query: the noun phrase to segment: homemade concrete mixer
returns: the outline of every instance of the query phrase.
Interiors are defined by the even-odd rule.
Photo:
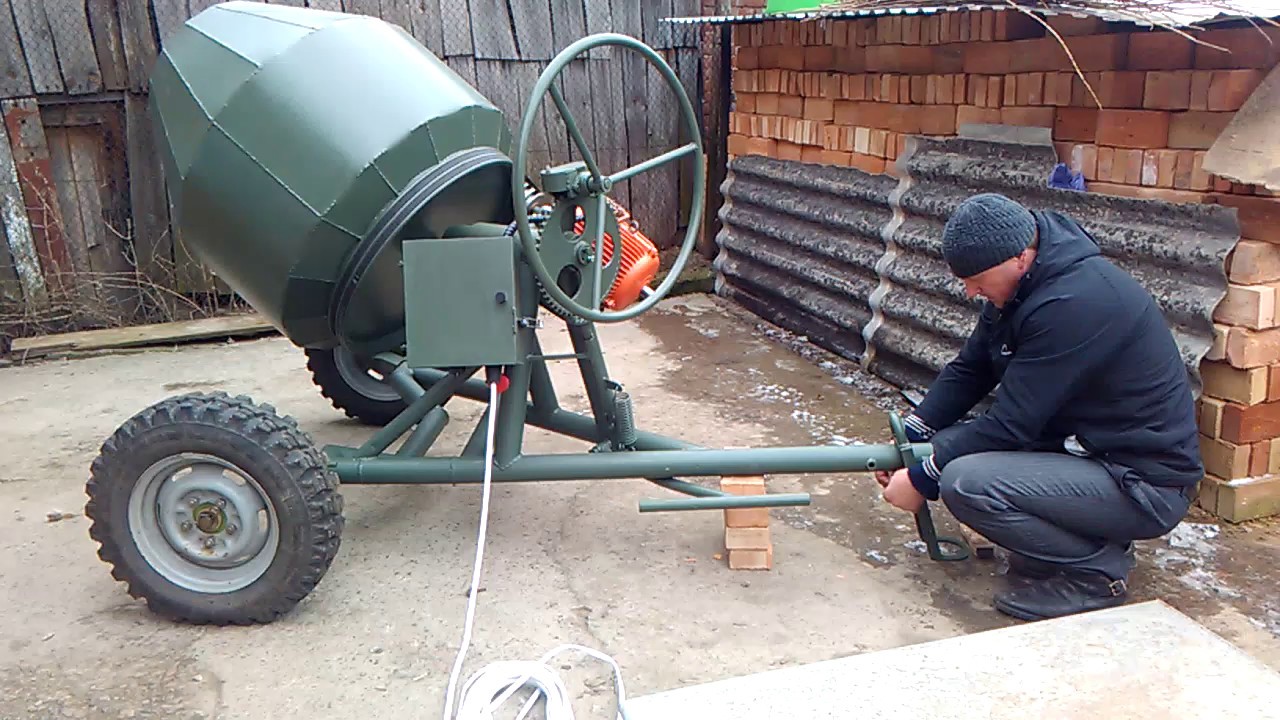
[[[316,447],[293,420],[247,398],[204,392],[170,397],[136,414],[105,441],[88,483],[90,530],[114,576],[162,616],[193,623],[267,623],[295,606],[323,577],[339,549],[344,519],[339,484],[445,484],[642,478],[687,497],[643,501],[641,512],[808,505],[808,494],[732,496],[681,477],[893,470],[931,450],[927,444],[911,445],[897,416],[890,417],[895,444],[712,450],[638,429],[628,393],[607,371],[594,323],[627,321],[665,298],[693,250],[703,210],[705,159],[695,112],[675,73],[651,47],[616,33],[588,36],[561,51],[535,84],[515,138],[497,108],[403,30],[375,18],[259,3],[227,2],[202,11],[166,40],[151,81],[152,110],[175,222],[193,253],[297,345],[312,352],[341,348],[377,367],[404,407],[360,447]],[[615,173],[598,166],[554,81],[569,61],[592,48],[605,45],[642,55],[676,96],[690,143]],[[662,284],[650,290],[658,255],[644,238],[622,232],[607,195],[615,184],[670,161],[694,162],[691,216],[678,257]],[[549,93],[583,160],[543,170],[532,186],[524,176],[532,127]],[[425,457],[450,419],[444,406],[456,396],[490,403],[460,454]],[[576,360],[590,401],[590,416],[559,408],[546,364],[553,360]],[[581,454],[524,454],[521,441],[529,425],[587,442]],[[566,323],[574,352],[559,357],[542,353],[537,335],[542,307]],[[964,558],[963,544],[936,538],[926,509],[916,520],[935,560]]]

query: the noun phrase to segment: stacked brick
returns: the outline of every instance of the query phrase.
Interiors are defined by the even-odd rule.
[[[1203,454],[1207,471],[1198,503],[1218,516],[1235,521],[1280,512],[1280,200],[1267,190],[1213,176],[1202,168],[1206,152],[1280,57],[1280,29],[1263,25],[1197,31],[1198,44],[1177,33],[1080,18],[1046,18],[1061,41],[1036,20],[1020,13],[985,10],[841,20],[777,21],[734,26],[734,104],[730,118],[729,156],[756,154],[782,159],[856,167],[870,173],[887,172],[912,134],[949,136],[969,122],[1049,128],[1060,160],[1084,175],[1091,192],[1235,206],[1240,212],[1242,239],[1227,261],[1230,291],[1215,313],[1218,341],[1203,364],[1204,398],[1200,403]]]
[[[729,568],[737,570],[770,570],[773,565],[773,548],[769,526],[770,515],[768,508],[741,508],[724,510],[725,535],[724,541]],[[762,495],[766,493],[764,476],[722,477],[720,487],[723,492],[735,495]]]

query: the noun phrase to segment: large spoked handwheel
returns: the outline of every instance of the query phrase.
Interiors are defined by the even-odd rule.
[[[535,85],[521,123],[513,169],[514,207],[517,227],[524,254],[548,296],[566,310],[592,322],[616,322],[629,319],[649,310],[669,293],[695,247],[705,203],[705,157],[697,115],[675,72],[656,51],[635,38],[623,34],[605,33],[588,36],[568,46],[552,60]],[[612,45],[638,52],[659,71],[679,101],[681,117],[692,142],[612,174],[603,173],[584,138],[556,82],[560,73],[574,58],[595,47]],[[606,198],[613,185],[688,155],[695,157],[693,198],[688,228],[678,256],[663,283],[643,300],[620,311],[601,311],[600,306],[613,279],[605,277],[604,248],[607,220],[613,217]],[[583,161],[543,171],[544,190],[555,196],[558,208],[583,208],[586,231],[581,237],[558,235],[541,241],[530,226],[523,189],[530,136],[544,95],[550,94]],[[579,264],[590,268],[585,278],[572,277],[572,290],[566,291],[564,269],[574,269],[572,265],[557,269],[553,275],[546,260],[567,256],[577,257]],[[621,254],[619,233],[610,233],[616,245],[611,264]],[[553,243],[571,243],[572,247],[554,247]],[[555,230],[555,224],[547,223],[548,230]]]
[[[91,469],[86,514],[91,520],[90,537],[100,544],[99,555],[133,597],[142,598],[156,614],[179,622],[214,625],[268,623],[290,610],[319,584],[338,552],[343,525],[342,498],[324,457],[292,420],[278,415],[270,406],[253,404],[248,398],[199,393],[170,398],[148,408],[124,423],[104,444]]]

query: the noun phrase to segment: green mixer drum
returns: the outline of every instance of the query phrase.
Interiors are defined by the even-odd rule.
[[[204,10],[167,38],[151,78],[151,110],[165,167],[175,226],[191,252],[297,344],[310,347],[391,344],[402,331],[404,308],[399,240],[404,236],[441,236],[448,226],[485,222],[504,223],[511,221],[510,131],[500,111],[401,28],[372,17],[250,2],[227,2]],[[399,236],[378,238],[374,251],[362,244],[399,199],[395,212],[412,216]]]

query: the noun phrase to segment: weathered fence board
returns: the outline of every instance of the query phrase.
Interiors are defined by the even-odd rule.
[[[44,0],[11,0],[13,14],[31,77],[34,92],[42,94],[49,93],[62,93],[65,89],[59,70],[53,37],[45,11]]]
[[[91,32],[86,3],[82,0],[49,0],[45,5],[44,12],[51,31],[59,67],[68,93],[73,94],[85,94],[99,92],[103,89],[102,76]]]
[[[548,0],[509,0],[512,23],[516,38],[520,58],[524,60],[550,60],[553,55],[553,42],[550,11]]]
[[[9,0],[0,0],[0,97],[13,97],[29,95],[32,91],[30,74],[19,38]]]
[[[108,90],[122,90],[128,87],[129,81],[120,23],[113,0],[88,0],[88,10],[92,36],[91,40],[96,56],[103,86]]]
[[[158,49],[152,33],[152,25],[148,8],[148,0],[117,0],[125,55],[128,67],[129,87],[133,92],[145,92],[148,84],[148,74],[157,55]]]
[[[0,121],[0,218],[3,222],[8,253],[12,260],[15,272],[22,287],[24,303],[28,309],[37,310],[46,306],[48,302],[47,288],[41,270],[30,221],[26,212],[20,179],[12,152],[6,124]]]

